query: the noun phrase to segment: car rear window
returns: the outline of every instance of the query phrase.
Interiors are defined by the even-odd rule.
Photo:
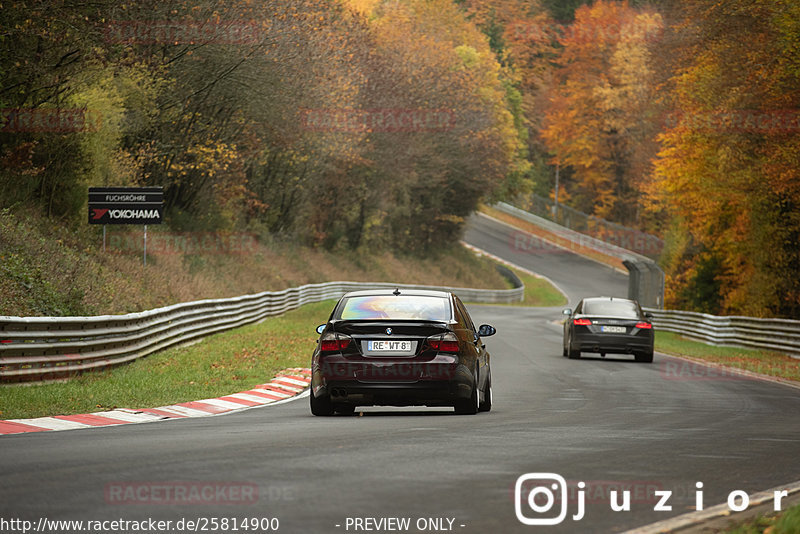
[[[364,296],[347,298],[341,308],[340,319],[347,320],[362,320],[385,319],[410,320],[448,321],[451,315],[449,302],[447,298],[424,296],[390,296]]]
[[[588,315],[601,315],[617,317],[634,318],[639,318],[639,311],[637,306],[634,302],[623,300],[588,300],[584,302],[582,313]]]

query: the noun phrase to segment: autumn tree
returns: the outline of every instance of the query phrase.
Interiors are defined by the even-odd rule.
[[[797,119],[800,106],[800,64],[797,52],[800,39],[800,7],[791,3],[694,0],[673,5],[671,33],[680,38],[671,50],[673,74],[669,88],[671,109],[667,115],[651,191],[653,210],[665,210],[671,222],[669,254],[666,259],[669,306],[715,312],[770,316],[779,315],[795,317],[800,309],[800,199],[800,133]]]
[[[0,12],[10,24],[3,24],[0,95],[3,108],[95,110],[102,117],[94,131],[38,132],[0,131],[0,157],[9,164],[0,173],[4,188],[15,192],[1,202],[39,202],[51,215],[81,221],[87,185],[157,185],[165,187],[166,221],[174,227],[197,229],[246,229],[316,246],[357,248],[365,245],[423,252],[453,241],[479,200],[507,187],[524,171],[519,129],[513,116],[514,95],[485,39],[450,0],[408,2],[300,0],[208,0],[164,3],[138,0],[69,6],[56,2],[12,2]],[[381,112],[440,120],[433,127],[377,128],[349,124],[350,117]]]
[[[541,134],[553,156],[553,162],[569,169],[573,178],[566,188],[572,197],[574,206],[584,211],[624,223],[636,222],[639,206],[637,201],[643,176],[648,170],[648,149],[654,133],[651,103],[653,96],[650,43],[660,33],[661,19],[657,13],[632,9],[627,4],[602,0],[576,10],[574,22],[558,40],[562,48],[556,61],[555,82],[548,87],[549,95]]]

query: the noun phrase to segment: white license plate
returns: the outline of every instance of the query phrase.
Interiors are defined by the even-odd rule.
[[[368,352],[410,352],[412,349],[412,341],[380,341],[376,340],[374,341],[368,341],[367,348]]]
[[[601,326],[601,331],[605,333],[626,333],[626,328],[622,326]]]

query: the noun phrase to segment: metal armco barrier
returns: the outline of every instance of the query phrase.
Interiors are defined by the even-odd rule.
[[[716,316],[703,313],[646,308],[653,316],[653,324],[657,330],[673,332],[714,345],[725,346],[733,346],[777,351],[800,357],[800,320],[757,318],[738,316]]]
[[[491,290],[422,286],[381,283],[329,282],[232,298],[195,301],[132,314],[88,317],[18,317],[0,316],[0,382],[36,381],[67,377],[81,372],[106,368],[141,358],[164,348],[198,339],[214,333],[238,327],[297,308],[305,304],[338,298],[348,291],[377,288],[436,289],[451,291],[467,302],[506,303],[523,301],[525,287],[516,283],[516,288],[504,290]]]

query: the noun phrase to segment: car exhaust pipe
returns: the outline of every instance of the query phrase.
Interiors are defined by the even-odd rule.
[[[340,397],[344,398],[347,397],[347,392],[345,389],[341,388],[333,388],[331,391],[331,396],[336,398]]]

